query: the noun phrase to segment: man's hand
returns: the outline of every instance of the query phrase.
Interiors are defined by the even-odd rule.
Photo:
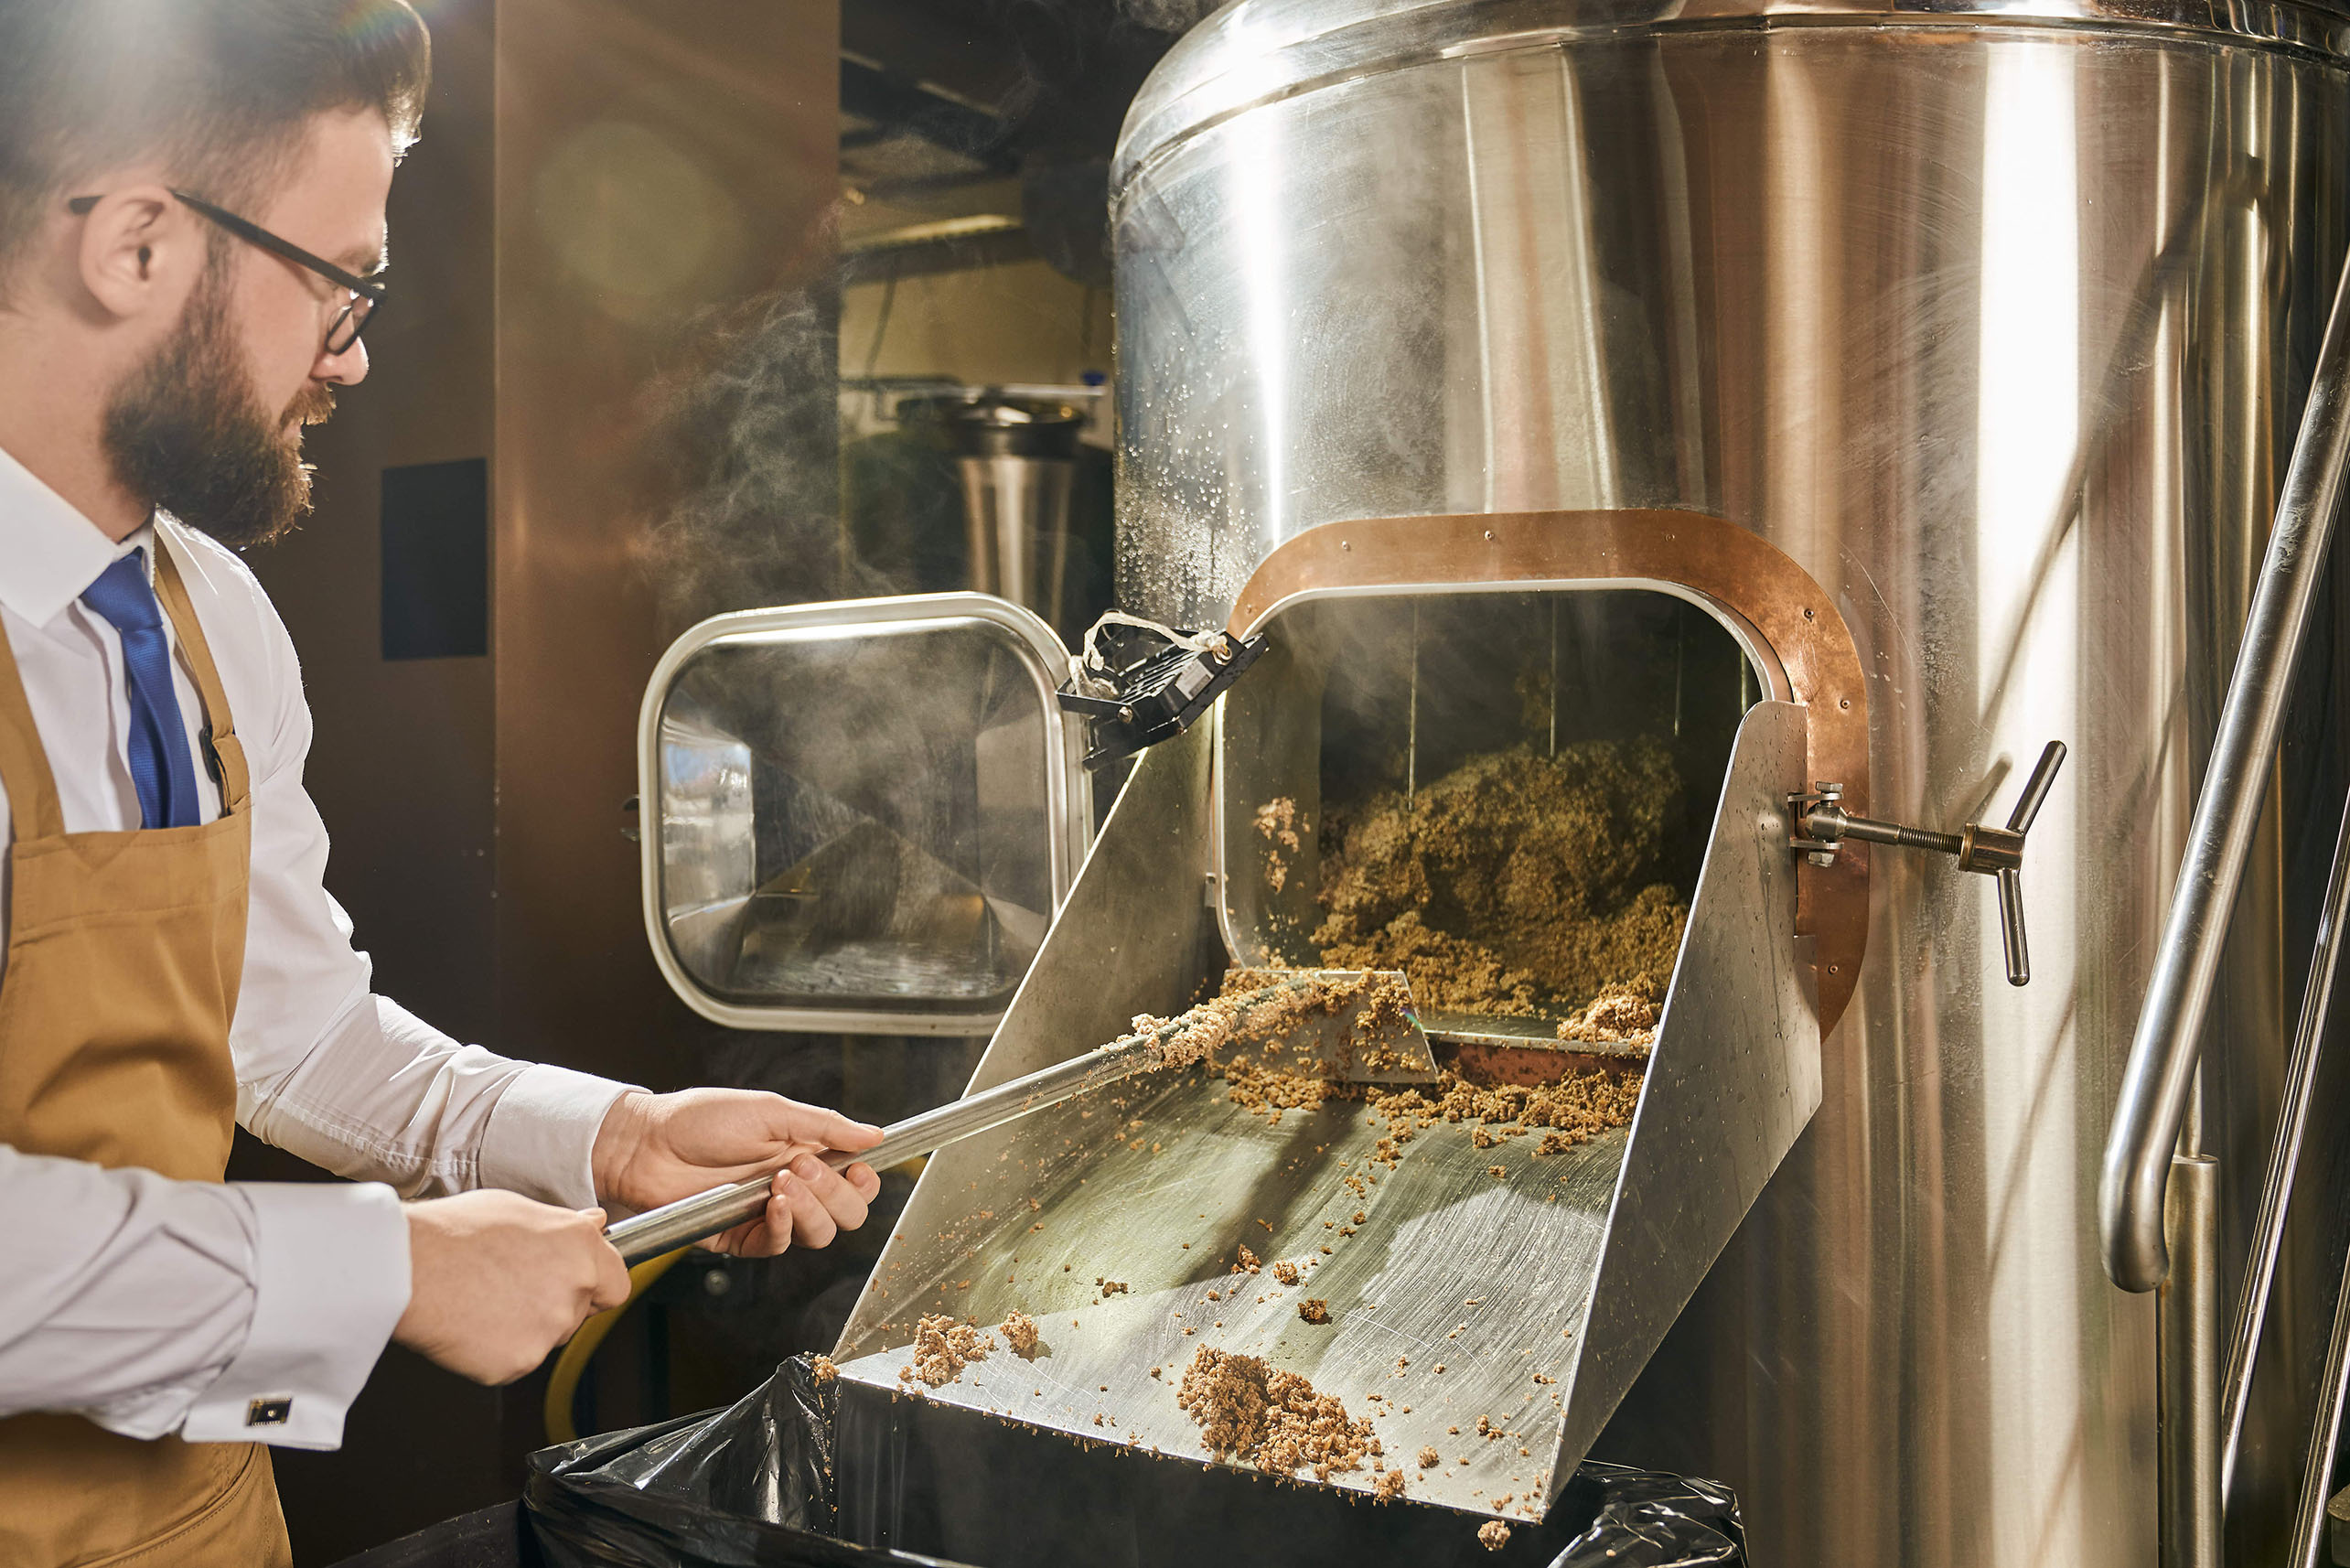
[[[861,1162],[837,1173],[817,1156],[825,1151],[861,1151],[881,1141],[881,1129],[764,1091],[698,1088],[660,1097],[634,1091],[615,1103],[599,1130],[592,1155],[596,1193],[617,1212],[638,1212],[720,1186],[774,1172],[768,1205],[763,1216],[701,1243],[711,1250],[747,1256],[775,1255],[793,1245],[820,1249],[864,1222],[880,1185],[875,1173]]]
[[[480,1190],[404,1206],[409,1226],[412,1286],[410,1302],[392,1337],[445,1368],[487,1385],[506,1384],[530,1372],[591,1314],[620,1305],[630,1294],[628,1272],[617,1251],[603,1240],[604,1214],[548,1206],[502,1190]]]

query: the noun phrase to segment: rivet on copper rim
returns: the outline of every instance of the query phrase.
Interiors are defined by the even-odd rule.
[[[1802,610],[1803,618],[1808,621],[1814,620],[1816,612],[1810,607],[1807,607]]]
[[[1494,531],[1486,530],[1484,533],[1485,539],[1488,542],[1494,541],[1495,536]]]
[[[1849,710],[1851,706],[1850,698],[1840,698],[1839,703],[1840,710]]]
[[[1351,551],[1351,542],[1342,539],[1339,542],[1339,546],[1342,551]]]

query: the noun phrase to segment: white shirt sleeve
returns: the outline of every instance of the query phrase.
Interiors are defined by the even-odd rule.
[[[254,1135],[338,1175],[387,1183],[405,1197],[427,1197],[484,1187],[506,1187],[542,1201],[581,1209],[596,1204],[589,1162],[594,1140],[608,1108],[628,1087],[561,1068],[516,1062],[442,1035],[385,998],[362,993],[293,1068],[269,1079],[240,1084],[240,1120]]]
[[[0,1144],[0,1199],[17,1261],[0,1273],[0,1415],[37,1411],[74,1412],[128,1437],[151,1438],[177,1430],[192,1441],[254,1441],[317,1449],[338,1445],[345,1413],[406,1306],[410,1286],[405,1218],[395,1197],[382,1186],[230,1184],[172,1181],[149,1171],[27,1155]]]
[[[254,624],[222,630],[258,642],[265,652],[259,712],[248,694],[236,721],[253,763],[252,887],[243,981],[231,1038],[239,1073],[239,1121],[255,1135],[341,1176],[387,1182],[406,1197],[423,1197],[493,1185],[575,1208],[595,1204],[589,1154],[606,1112],[630,1086],[558,1068],[517,1062],[450,1038],[371,991],[371,963],[353,944],[351,922],[325,889],[328,833],[302,782],[313,727],[291,639],[255,584],[247,601]]]

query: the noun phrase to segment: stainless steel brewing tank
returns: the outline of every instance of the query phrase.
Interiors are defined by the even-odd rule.
[[[1114,167],[1121,602],[1186,625],[1214,624],[1271,548],[1316,523],[1367,516],[1631,506],[1703,508],[1760,532],[1834,592],[1869,671],[1874,814],[1941,825],[1967,820],[2052,737],[2076,758],[2035,830],[2025,878],[2035,981],[2001,984],[1994,889],[1922,858],[1875,855],[1869,953],[1854,1004],[1826,1046],[1824,1107],[1602,1445],[1604,1456],[1684,1465],[1739,1487],[1762,1564],[2146,1564],[2156,1553],[2152,1303],[2108,1284],[2096,1249],[2098,1158],[2224,680],[2344,246],[2345,22],[2334,10],[2143,1],[1888,12],[1725,3],[1658,10],[1604,0],[1241,0],[1186,38],[1135,102]],[[2206,1137],[2229,1176],[2229,1257],[2237,1258],[2276,1079],[2282,969],[2274,940],[2238,942],[2206,1077]],[[2255,1414],[2238,1498],[2273,1513],[2297,1479],[2297,1442],[2274,1407]],[[2274,830],[2247,888],[2245,929],[2275,932],[2282,910]]]

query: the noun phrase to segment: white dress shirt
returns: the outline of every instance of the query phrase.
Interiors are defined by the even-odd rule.
[[[302,781],[312,727],[294,646],[262,587],[234,553],[164,517],[118,544],[0,450],[0,617],[58,787],[67,832],[135,829],[141,812],[127,763],[128,688],[118,633],[78,597],[119,555],[167,539],[212,655],[252,769],[252,889],[243,975],[231,1033],[240,1122],[254,1134],[361,1185],[203,1184],[0,1148],[0,1204],[11,1257],[0,1274],[0,1412],[72,1412],[124,1434],[329,1448],[410,1296],[407,1230],[399,1199],[496,1186],[574,1208],[594,1204],[588,1154],[606,1111],[627,1086],[556,1068],[518,1063],[450,1039],[370,991],[370,964],[324,884],[328,836]],[[175,635],[176,686],[191,747],[203,709]],[[248,1425],[253,1401],[291,1400],[283,1424]],[[203,821],[218,817],[220,790],[199,766]],[[0,937],[5,937],[6,870],[0,861]],[[0,785],[0,834],[12,832]]]

